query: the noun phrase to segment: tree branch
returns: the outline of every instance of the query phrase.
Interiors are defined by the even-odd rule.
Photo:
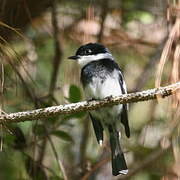
[[[53,33],[54,43],[55,53],[53,61],[53,70],[52,72],[50,85],[49,92],[50,95],[53,95],[54,91],[56,87],[56,85],[59,69],[60,64],[62,60],[62,57],[63,53],[61,45],[59,39],[59,31],[58,27],[57,12],[57,2],[58,1],[54,0],[52,2],[52,11],[51,9],[52,19]]]
[[[116,97],[108,97],[102,100],[83,101],[81,102],[63,105],[56,106],[28,111],[14,113],[6,114],[0,116],[0,123],[8,123],[28,121],[36,120],[38,119],[51,117],[57,115],[61,115],[77,113],[79,112],[86,111],[94,110],[101,107],[111,106],[113,105],[131,103],[135,102],[144,101],[160,98],[164,98],[171,95],[180,89],[180,82],[177,82],[177,83],[163,87],[151,89],[144,91],[134,93],[126,94]]]
[[[108,0],[105,0],[101,2],[101,9],[102,13],[101,14],[101,18],[100,31],[97,38],[98,38],[98,42],[102,42],[104,32],[105,22],[108,12]]]

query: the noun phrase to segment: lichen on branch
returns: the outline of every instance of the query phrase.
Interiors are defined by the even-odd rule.
[[[37,109],[29,111],[20,112],[7,114],[4,114],[0,116],[0,123],[14,123],[26,121],[32,121],[34,120],[47,118],[58,115],[72,114],[84,111],[88,111],[97,109],[103,107],[115,105],[120,104],[131,103],[135,102],[146,101],[159,98],[164,98],[171,95],[177,91],[180,90],[180,82],[177,82],[177,83],[163,87],[151,89],[139,92],[124,94],[120,96],[114,97],[109,97],[102,100],[83,101],[81,102],[75,103],[56,106],[46,107],[48,108]]]

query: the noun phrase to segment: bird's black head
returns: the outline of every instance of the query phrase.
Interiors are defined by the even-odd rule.
[[[87,44],[82,46],[77,50],[76,55],[77,57],[77,55],[84,56],[91,55],[95,55],[103,53],[109,53],[108,49],[101,44],[97,43],[89,43]]]
[[[78,59],[75,57],[81,56],[96,55],[98,54],[109,53],[108,49],[101,44],[97,43],[90,43],[83,45],[76,51],[76,55],[74,56],[69,57],[69,59]]]
[[[88,63],[95,60],[98,60],[106,58],[112,58],[112,56],[106,47],[101,44],[97,43],[90,43],[86,44],[80,47],[76,52],[75,56],[70,56],[69,59],[78,60],[78,63],[82,66],[83,66]]]

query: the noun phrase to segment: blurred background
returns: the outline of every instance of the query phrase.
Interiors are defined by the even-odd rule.
[[[178,12],[180,8],[179,0],[153,0],[149,1],[143,0],[81,0],[77,1],[71,0],[0,0],[0,114],[23,111],[56,105],[77,102],[85,100],[79,78],[80,70],[76,63],[68,60],[67,57],[73,55],[80,45],[90,42],[100,42],[109,48],[124,74],[129,92],[134,92],[154,88],[155,84],[163,86],[179,81],[179,73],[180,49],[179,40],[172,35],[179,17]],[[0,124],[0,180],[110,180],[122,179],[145,180],[177,180],[180,175],[180,130],[179,125],[180,117],[179,102],[180,96],[177,94],[169,98],[130,104],[129,117],[131,136],[128,140],[122,131],[121,142],[130,171],[127,176],[112,177],[111,173],[110,150],[107,140],[101,147],[97,144],[93,129],[87,113],[82,113],[24,122],[11,124]],[[171,48],[167,45],[169,34],[171,34],[170,42]],[[162,51],[168,55],[161,56]],[[163,73],[158,73],[161,69]]]

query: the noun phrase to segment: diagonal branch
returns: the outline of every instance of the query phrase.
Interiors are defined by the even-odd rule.
[[[28,111],[13,113],[11,113],[7,115],[1,115],[0,118],[0,123],[7,123],[29,121],[37,120],[38,119],[51,117],[56,115],[60,115],[71,114],[80,112],[85,111],[94,110],[98,108],[120,104],[131,103],[135,102],[144,101],[160,98],[163,98],[171,95],[177,91],[180,90],[180,82],[177,82],[177,83],[163,87],[151,89],[144,91],[134,93],[126,94],[116,97],[108,97],[102,100],[83,101],[81,102],[63,105],[56,106]]]

